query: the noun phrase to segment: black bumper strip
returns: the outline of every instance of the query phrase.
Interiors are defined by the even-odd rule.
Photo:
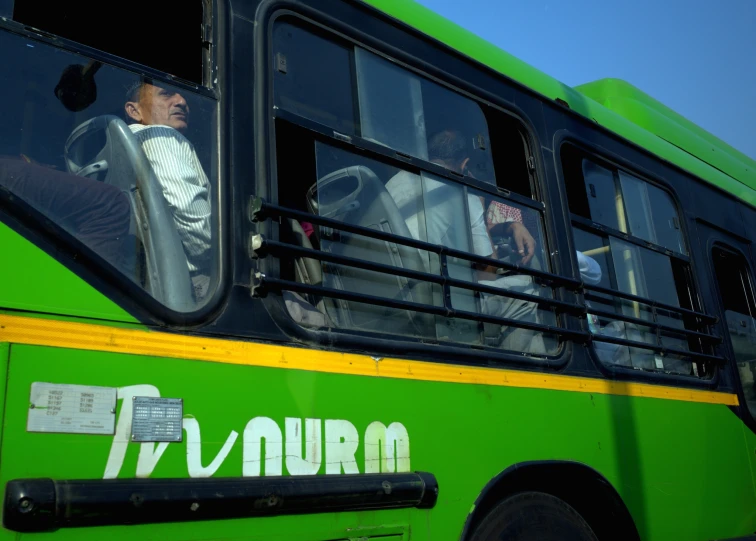
[[[238,478],[63,480],[43,479],[21,479],[8,482],[5,493],[3,520],[4,528],[18,532],[38,532],[70,527],[181,522],[281,515],[406,508],[433,508],[438,497],[438,484],[432,473],[407,473]]]

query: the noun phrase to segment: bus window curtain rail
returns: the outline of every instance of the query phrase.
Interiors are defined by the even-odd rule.
[[[144,524],[167,522],[183,522],[288,515],[410,508],[429,509],[435,506],[439,488],[435,475],[426,472],[402,473],[226,478],[57,480],[49,479],[19,479],[9,481],[6,485],[2,526],[14,532],[51,532],[60,528]]]

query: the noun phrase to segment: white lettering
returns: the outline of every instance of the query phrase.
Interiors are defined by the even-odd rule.
[[[325,439],[323,432],[323,420],[310,418],[304,419],[287,417],[284,421],[286,440],[278,423],[269,417],[255,417],[248,422],[243,432],[243,452],[242,475],[248,477],[283,476],[284,451],[287,472],[291,475],[316,475],[325,461],[325,474],[332,475],[359,473],[356,456],[360,443],[358,429],[348,420],[325,420]],[[365,473],[410,472],[410,448],[408,432],[403,424],[395,421],[387,426],[376,420],[367,427],[364,439]],[[115,430],[103,477],[107,479],[117,478],[121,473],[131,436],[134,396],[160,397],[160,390],[153,385],[143,384],[117,388],[117,398],[121,403]],[[188,474],[190,478],[205,478],[213,476],[224,463],[237,441],[239,434],[232,430],[220,450],[207,467],[203,466],[200,424],[195,418],[189,416],[183,420]],[[168,446],[168,442],[152,443],[139,443],[136,477],[145,478],[151,475]]]
[[[154,385],[144,384],[117,388],[117,399],[122,400],[115,433],[106,465],[104,477],[106,479],[118,477],[124,461],[131,434],[133,403],[133,396],[160,397],[160,392]],[[136,472],[136,477],[149,477],[169,444],[162,442],[155,447],[155,443],[141,443]]]
[[[245,428],[243,435],[243,477],[257,477],[261,475],[262,440],[265,440],[265,461],[264,476],[282,475],[283,440],[281,430],[277,424],[272,419],[265,417],[256,417],[249,421]]]
[[[355,458],[355,454],[359,445],[359,436],[357,430],[351,422],[344,420],[325,420],[325,440],[326,474],[341,474],[343,469],[344,474],[355,474],[360,473]]]
[[[366,431],[364,440],[365,450],[365,473],[381,473],[404,472],[410,471],[410,461],[409,438],[407,430],[401,423],[395,422],[386,427],[383,423],[377,421],[370,424]]]
[[[305,419],[305,444],[303,453],[302,438],[302,427],[301,418],[287,418],[285,420],[286,444],[286,466],[290,475],[314,475],[319,472],[322,461],[322,423],[320,419]]]
[[[193,478],[198,478],[211,477],[219,468],[230,452],[238,436],[237,431],[232,431],[221,449],[209,466],[203,468],[201,459],[202,451],[200,428],[198,421],[193,418],[185,418],[183,421],[183,428],[186,432],[186,442],[187,464],[189,476]]]

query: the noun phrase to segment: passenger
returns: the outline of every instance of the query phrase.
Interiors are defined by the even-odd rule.
[[[386,187],[402,213],[412,237],[422,240],[419,229],[422,225],[416,209],[424,209],[425,225],[428,242],[462,250],[467,248],[459,243],[459,239],[467,239],[468,226],[472,233],[472,251],[477,255],[496,258],[497,254],[487,227],[483,200],[479,195],[468,194],[469,225],[459,218],[462,209],[456,208],[454,198],[447,195],[448,185],[431,178],[424,178],[425,194],[415,176],[405,172],[400,172],[387,182]],[[471,150],[460,133],[452,130],[445,130],[433,136],[429,142],[429,155],[431,161],[461,174],[465,174]],[[538,322],[537,305],[532,302],[495,295],[481,294],[481,312],[494,316],[534,323]],[[533,279],[526,275],[500,276],[496,274],[497,268],[492,266],[477,266],[478,282],[484,285],[521,292],[532,295],[538,295]],[[518,328],[509,328],[505,326],[501,330],[501,347],[509,350],[536,353],[546,353],[540,332]],[[512,237],[521,258],[519,263],[526,264],[535,256],[536,243],[529,231],[512,216],[507,216],[504,223],[494,224]]]
[[[132,122],[129,127],[140,143],[150,163],[171,211],[186,255],[197,301],[202,299],[209,290],[212,257],[211,252],[212,235],[211,228],[211,186],[193,146],[183,134],[188,128],[190,116],[189,106],[183,96],[174,90],[158,86],[147,80],[142,80],[129,90],[125,107],[127,118]]]
[[[421,226],[426,226],[427,242],[464,250],[455,239],[467,239],[467,224],[458,218],[462,209],[456,208],[454,198],[449,196],[447,185],[431,178],[424,178],[425,196],[415,175],[402,171],[389,180],[386,187],[402,213],[411,235],[416,239],[424,240],[420,234]],[[491,231],[496,228],[503,234],[511,236],[520,259],[514,263],[528,265],[536,253],[536,241],[522,222],[522,212],[514,207],[493,200],[485,212],[483,197],[468,193],[469,227],[472,233],[472,250],[477,255],[494,258],[500,257],[491,239]],[[466,174],[471,149],[467,148],[464,137],[457,131],[445,130],[433,136],[429,143],[429,160],[461,174]],[[538,306],[533,302],[483,293],[481,297],[482,312],[490,315],[538,324]],[[532,278],[527,275],[497,275],[497,266],[478,267],[478,282],[484,285],[535,295],[539,294]],[[505,349],[540,354],[547,352],[540,331],[502,326],[500,346]],[[602,270],[596,261],[578,252],[578,259],[581,276],[588,283],[599,283]],[[419,209],[424,209],[424,224],[419,223],[422,217]]]
[[[94,180],[65,173],[33,163],[26,157],[0,157],[0,186],[35,209],[60,226],[125,274],[133,277],[134,267],[134,248],[128,240],[130,221],[130,207],[128,199],[119,189]]]

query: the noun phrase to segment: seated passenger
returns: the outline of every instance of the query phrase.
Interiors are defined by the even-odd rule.
[[[400,172],[388,181],[386,187],[400,210],[424,208],[427,242],[464,250],[465,246],[459,246],[453,239],[467,238],[467,232],[461,228],[472,228],[472,253],[486,257],[496,257],[496,251],[490,237],[485,218],[484,202],[480,196],[468,193],[469,225],[458,219],[463,210],[455,207],[454,199],[447,197],[427,197],[430,192],[442,193],[446,185],[431,178],[423,178],[426,194],[424,198],[419,182],[414,181],[410,173]],[[452,130],[445,130],[433,136],[428,143],[430,160],[460,174],[465,174],[470,151],[465,139],[460,133]],[[537,305],[531,302],[495,295],[481,294],[482,311],[487,314],[534,323],[538,322]],[[482,284],[534,295],[538,294],[532,278],[526,275],[498,276],[495,267],[478,267],[478,281]],[[544,354],[545,350],[540,333],[523,329],[502,327],[501,347],[509,350]],[[514,221],[514,216],[509,216],[503,228],[505,233],[511,235],[521,256],[520,263],[527,264],[535,254],[536,242],[521,222]],[[415,215],[405,215],[405,220],[412,236],[421,240],[419,217]],[[424,205],[416,205],[417,198],[423,198]]]
[[[127,197],[117,188],[94,180],[65,173],[32,163],[26,157],[0,157],[0,186],[32,207],[60,226],[125,274],[134,277],[133,247],[128,241],[130,221],[130,205]]]
[[[178,92],[154,85],[146,79],[129,89],[125,106],[126,117],[131,120],[130,128],[140,143],[161,186],[163,194],[171,210],[186,254],[196,299],[200,300],[208,293],[211,269],[211,187],[193,146],[183,134],[188,128],[190,111],[186,101]]]

